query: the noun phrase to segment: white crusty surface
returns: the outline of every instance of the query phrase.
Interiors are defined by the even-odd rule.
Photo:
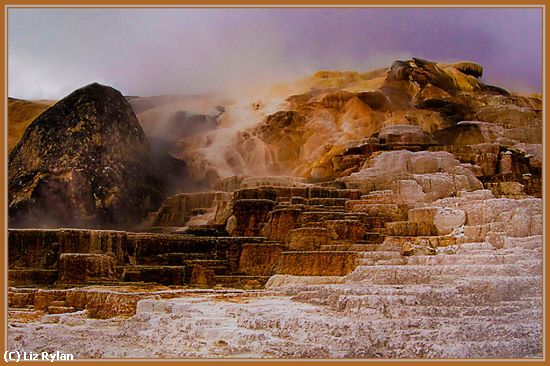
[[[106,320],[88,319],[83,312],[59,315],[46,315],[36,322],[9,321],[9,348],[36,352],[57,350],[73,353],[76,358],[290,358],[502,358],[541,357],[542,291],[542,235],[525,237],[506,237],[504,247],[499,250],[487,243],[470,243],[438,249],[437,255],[409,257],[406,265],[361,266],[345,278],[325,279],[324,283],[278,278],[264,294],[217,297],[210,293],[168,300],[147,299],[139,301],[136,315],[127,319],[117,318]]]

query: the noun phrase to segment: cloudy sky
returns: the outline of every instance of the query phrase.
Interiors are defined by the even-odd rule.
[[[319,69],[343,69],[363,71],[388,65],[394,60],[413,56],[442,61],[472,60],[481,63],[485,68],[484,81],[516,90],[539,92],[542,86],[542,11],[538,8],[366,8],[188,9],[49,9],[11,8],[8,12],[8,60],[9,96],[30,99],[58,99],[77,88],[95,81],[113,86],[127,95],[196,94],[235,90],[242,86],[263,84],[300,77]]]

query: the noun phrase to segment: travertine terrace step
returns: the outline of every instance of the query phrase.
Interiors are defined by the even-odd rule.
[[[304,211],[299,218],[298,224],[301,224],[311,222],[321,222],[326,220],[335,219],[344,219],[345,216],[343,212],[325,211]]]
[[[530,262],[522,255],[498,255],[481,253],[479,254],[471,254],[467,256],[452,254],[443,254],[427,256],[412,256],[408,258],[407,264],[412,265],[437,265],[460,264],[470,265],[471,264],[487,265],[500,264],[519,264],[523,262]]]
[[[534,304],[541,301],[540,297],[531,297],[532,290],[524,287],[527,283],[522,279],[515,283],[504,285],[498,282],[490,281],[465,287],[462,291],[439,285],[422,285],[392,286],[373,284],[367,288],[347,288],[345,292],[333,289],[331,303],[345,303],[346,310],[359,312],[364,308],[375,309],[384,313],[384,317],[407,319],[419,316],[426,316],[452,318],[459,320],[462,316],[495,315],[495,311],[501,311],[499,316],[505,316],[509,314],[526,313],[530,314]],[[326,291],[321,290],[302,293],[295,298],[299,299],[306,298],[313,303],[327,304]],[[498,297],[486,291],[488,285],[502,291]],[[506,291],[507,286],[511,288],[521,288],[521,291]],[[520,295],[524,297],[520,300],[515,299]],[[540,283],[532,283],[535,287],[540,285]]]
[[[346,212],[322,210],[318,211],[312,211],[310,210],[302,212],[296,223],[297,225],[301,226],[322,225],[325,221],[344,220],[354,220],[360,222],[364,226],[366,230],[374,231],[370,229],[376,228],[378,229],[382,226],[376,226],[380,223],[378,219],[374,220],[367,214],[359,213],[350,213]]]
[[[324,227],[307,227],[303,227],[290,230],[290,242],[289,247],[294,250],[319,250],[322,245],[328,245],[328,230]]]
[[[345,203],[348,200],[345,198],[312,198],[308,199],[306,204],[310,206],[315,206],[334,207],[344,207]]]
[[[365,244],[358,243],[351,245],[349,248],[349,250],[360,252],[376,251],[378,248],[379,244],[375,244],[369,243]]]
[[[382,251],[378,250],[380,251],[371,251],[359,252],[358,254],[358,258],[361,259],[368,259],[377,261],[378,260],[400,259],[402,258],[402,256],[399,252],[395,251]]]
[[[282,252],[277,266],[275,272],[277,274],[284,274],[302,276],[342,276],[352,271],[356,266],[357,255],[355,252],[343,251],[290,251],[288,252]]]
[[[130,282],[147,282],[145,283],[153,282],[168,285],[184,285],[188,282],[187,278],[189,274],[188,268],[185,266],[153,266],[140,265],[136,266],[128,266],[124,267],[124,272],[122,278],[123,281]]]
[[[307,201],[307,199],[303,197],[296,196],[292,196],[290,199],[289,203],[292,205],[305,205]]]
[[[62,307],[66,306],[66,301],[64,300],[55,300],[57,301],[52,301],[50,304],[50,306]]]
[[[200,266],[218,275],[238,273],[242,247],[247,244],[261,243],[265,241],[265,237],[251,236],[200,236],[185,234],[162,234],[139,232],[129,232],[102,230],[61,229],[57,230],[10,230],[10,240],[18,245],[11,252],[9,275],[9,284],[13,286],[55,286],[66,289],[71,286],[108,285],[127,283],[155,283],[180,286],[188,284],[194,268]],[[87,272],[84,278],[71,278],[65,275],[72,272],[67,265],[75,265],[74,261],[69,263],[66,258],[97,258],[104,261],[90,261],[90,266],[95,265],[92,269],[101,268],[102,273]],[[218,225],[192,228],[196,234],[220,234]],[[44,256],[31,256],[26,260],[21,254],[30,250],[39,253],[44,248],[50,251]],[[62,272],[58,269],[57,258],[65,260]]]
[[[400,251],[390,250],[383,250],[380,249],[376,250],[359,252],[357,253],[358,257],[357,264],[359,266],[368,266],[375,265],[379,266],[390,265],[401,265],[406,264],[406,260],[403,257]]]
[[[296,228],[310,228],[319,227],[323,227],[323,222],[319,221],[307,221],[309,222],[304,222],[298,227]]]
[[[309,212],[309,211],[316,212],[316,211],[321,212],[346,213],[343,207],[339,206],[330,206],[320,205],[307,205],[309,206],[304,206],[304,211]]]
[[[380,235],[379,233],[373,232],[367,232],[365,235],[363,240],[359,242],[358,243],[358,244],[366,242],[371,243],[379,244],[383,242],[384,240],[384,236]]]
[[[11,286],[21,286],[48,285],[52,285],[56,282],[58,274],[58,270],[32,269],[28,269],[10,268],[8,272],[8,284]]]
[[[50,314],[59,314],[75,312],[77,310],[73,307],[61,306],[50,306],[47,308],[47,312]]]
[[[363,347],[373,347],[375,357],[439,357],[491,355],[518,357],[537,354],[541,338],[542,309],[542,247],[528,238],[503,238],[504,248],[499,249],[488,243],[463,243],[452,236],[434,235],[433,227],[426,228],[418,222],[403,221],[409,207],[394,204],[397,197],[389,191],[362,196],[355,207],[362,212],[340,212],[342,199],[332,190],[306,191],[303,198],[293,198],[294,205],[278,194],[288,194],[288,199],[297,192],[270,191],[258,194],[258,198],[268,198],[284,211],[277,217],[276,226],[252,233],[268,236],[267,229],[278,231],[270,243],[262,237],[245,237],[246,229],[237,237],[218,236],[204,226],[193,235],[169,235],[147,238],[132,233],[127,244],[138,255],[137,266],[122,266],[126,280],[161,283],[178,286],[212,287],[217,291],[230,287],[251,290],[261,288],[269,280],[273,285],[272,298],[258,298],[260,304],[236,297],[222,305],[219,294],[184,298],[172,312],[148,313],[145,308],[133,319],[142,329],[157,323],[178,335],[178,342],[189,333],[194,338],[215,344],[219,338],[225,350],[260,338],[265,346],[265,339],[284,339],[283,348],[294,342],[326,344],[328,348],[342,345],[342,358],[354,347],[353,338],[367,339],[368,343],[356,343]],[[403,246],[408,243],[433,247],[433,255],[402,256]],[[53,295],[45,310],[51,313],[70,311],[71,303]],[[10,304],[25,305],[34,293],[19,292],[10,294]],[[307,334],[309,338],[291,339],[288,333]],[[313,243],[311,251],[299,247],[308,240]],[[281,233],[295,234],[292,244]],[[259,200],[240,201],[255,207]],[[159,311],[166,302],[155,300]],[[427,252],[407,249],[407,254]],[[254,212],[245,217],[253,222]]]
[[[142,230],[145,232],[163,234],[172,234],[178,232],[181,228],[182,227],[172,226],[152,226],[154,227],[149,227]]]
[[[394,285],[376,284],[366,287],[360,282],[350,281],[345,288],[334,287],[330,288],[330,292],[339,296],[359,296],[371,299],[376,298],[381,301],[388,302],[404,297],[409,299],[408,305],[431,305],[438,306],[458,304],[467,305],[477,296],[477,303],[495,301],[494,295],[498,296],[498,301],[514,302],[519,301],[513,292],[509,292],[497,294],[490,294],[486,291],[488,286],[503,290],[508,287],[514,287],[521,288],[524,293],[521,301],[536,301],[540,300],[537,296],[541,294],[542,279],[538,276],[531,276],[490,277],[475,276],[469,277],[469,281],[463,280],[460,287],[450,287],[444,284],[424,284]],[[310,289],[297,297],[304,296],[308,298],[326,298],[327,288],[318,287]],[[398,268],[407,270],[407,266],[402,266]],[[484,297],[478,297],[479,294],[484,294]],[[536,286],[527,286],[532,284]]]
[[[247,286],[247,285],[252,286],[256,283],[260,286],[264,286],[267,282],[271,276],[262,276],[240,275],[220,275],[216,277],[216,284],[224,286],[238,287]]]
[[[496,248],[492,245],[490,243],[482,242],[480,243],[466,243],[459,246],[458,248],[463,251],[476,250],[485,250],[494,251]]]
[[[406,264],[406,260],[402,258],[384,259],[377,259],[361,258],[357,260],[358,267],[359,266],[383,266],[392,265],[390,266],[398,265],[402,265]]]
[[[387,242],[381,241],[383,242],[375,242],[375,243],[363,241],[359,241],[354,244],[349,249],[360,252],[377,251],[395,251],[401,253],[402,251],[402,245],[398,243]],[[380,237],[379,241],[383,240],[383,237]]]
[[[153,260],[151,264],[166,265],[184,265],[186,261],[191,260],[195,260],[211,258],[213,254],[207,253],[168,253],[156,255]]]
[[[189,260],[184,263],[189,267],[196,266],[200,266],[209,269],[213,270],[216,275],[222,275],[227,273],[228,269],[228,262],[225,260],[210,260],[198,259],[196,260]]]
[[[367,203],[378,204],[392,204],[399,203],[400,199],[399,195],[395,194],[392,190],[385,190],[381,191],[373,191],[366,195],[361,195],[360,200]]]
[[[517,339],[521,339],[525,337],[533,336],[528,327],[523,327],[523,332],[518,332],[518,325],[523,323],[515,322],[506,324],[493,324],[496,322],[479,317],[476,317],[476,319],[469,319],[455,322],[449,321],[452,325],[454,322],[457,328],[448,335],[453,338],[453,342],[448,343],[449,346],[455,342],[464,342],[470,345],[486,341],[488,336],[499,341],[492,344],[498,344],[502,342],[513,342]],[[422,344],[428,340],[440,337],[441,331],[437,328],[424,327],[414,329],[413,324],[427,321],[424,317],[417,319],[412,319],[408,322],[411,326],[407,328],[394,330],[391,336],[397,339],[416,339],[417,344]],[[487,328],[488,334],[483,334],[471,328],[478,329],[482,327]],[[395,342],[392,346],[395,350],[399,349],[399,343]],[[404,341],[401,345],[406,347]],[[515,332],[510,331],[515,329]]]
[[[389,236],[437,236],[437,231],[435,225],[426,223],[419,222],[403,221],[396,221],[394,222],[389,222],[385,223],[385,233]]]
[[[509,245],[514,248],[518,249],[535,250],[542,250],[542,249],[538,242],[533,240],[532,239],[531,237],[523,238],[519,237],[516,237],[512,238],[508,238]]]
[[[390,265],[384,266],[359,266],[350,276],[350,280],[370,283],[390,285],[425,284],[440,280],[444,282],[452,281],[461,277],[482,276],[491,277],[514,276],[526,276],[533,275],[541,271],[541,264],[534,264],[527,267],[507,264],[499,265],[461,265],[439,265],[435,266],[427,265],[398,265],[394,266]]]
[[[191,226],[184,231],[183,234],[201,237],[212,237],[229,236],[223,225],[201,225],[199,226]]]
[[[265,237],[200,237],[178,234],[169,235],[149,234],[136,234],[132,233],[127,236],[129,236],[130,246],[133,247],[139,261],[144,264],[148,264],[147,261],[156,256],[168,253],[206,253],[215,252],[226,247],[232,243],[252,243],[265,241]]]
[[[534,303],[527,301],[520,301],[515,304],[507,305],[502,302],[500,306],[488,305],[482,305],[474,306],[466,304],[459,306],[450,306],[418,305],[404,307],[388,313],[389,317],[394,317],[394,318],[406,316],[411,318],[418,317],[459,318],[468,317],[500,317],[517,316],[528,312],[526,309],[533,307]]]
[[[401,246],[408,242],[416,245],[431,246],[432,248],[454,246],[458,243],[456,237],[451,235],[447,236],[401,236],[385,235],[385,243],[393,243],[401,245]]]
[[[401,245],[398,243],[394,243],[390,241],[385,241],[381,243],[380,243],[378,247],[378,250],[392,251],[396,251],[401,252],[402,250],[402,245]]]
[[[321,245],[320,249],[318,250],[323,251],[345,251],[349,250],[350,246],[349,244],[328,244],[326,245]]]

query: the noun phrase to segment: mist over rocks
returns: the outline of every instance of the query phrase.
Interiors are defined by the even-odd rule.
[[[141,220],[146,213],[157,206],[162,198],[162,186],[152,161],[150,145],[130,105],[120,92],[110,87],[94,83],[75,91],[38,116],[29,126],[9,156],[9,227],[127,227]]]
[[[421,150],[433,145],[477,144],[493,141],[506,148],[518,143],[540,144],[542,133],[542,106],[540,97],[536,95],[527,96],[486,84],[482,78],[484,67],[474,62],[443,63],[416,58],[394,61],[388,68],[365,72],[347,71],[319,71],[305,78],[273,87],[264,95],[258,95],[251,98],[243,95],[224,105],[224,112],[219,115],[220,125],[210,130],[205,128],[191,138],[183,137],[173,148],[174,155],[187,163],[190,175],[203,185],[213,186],[218,179],[236,175],[265,176],[281,175],[302,177],[314,181],[330,181],[359,171],[370,154],[358,152],[349,146],[363,146],[362,150],[376,150],[375,144],[412,146],[417,145]]]
[[[72,217],[78,217],[79,225],[111,225],[119,228],[121,223],[109,222],[112,209],[131,196],[132,207],[119,217],[137,217],[159,208],[161,199],[149,197],[139,186],[159,197],[184,192],[202,191],[215,187],[219,180],[235,176],[262,177],[291,176],[313,182],[347,181],[364,169],[377,151],[400,149],[447,151],[459,156],[460,163],[472,164],[471,168],[484,184],[513,179],[524,185],[529,192],[537,191],[523,175],[533,173],[539,159],[530,158],[528,152],[514,152],[514,159],[524,162],[509,178],[504,168],[496,177],[501,155],[516,145],[540,146],[542,129],[542,105],[539,96],[525,96],[482,83],[483,66],[465,61],[447,64],[413,58],[394,62],[387,68],[365,72],[347,71],[319,71],[306,78],[273,86],[259,85],[265,92],[248,94],[172,95],[147,97],[112,95],[89,103],[77,95],[95,98],[101,93],[99,85],[93,84],[74,93],[36,119],[10,156],[10,224],[33,225],[32,213],[40,206],[57,207],[47,219],[39,218],[34,224],[44,226],[49,219],[56,225],[74,225]],[[114,169],[114,179],[137,189],[138,193],[120,196],[117,190],[95,177],[111,177],[110,169]],[[111,131],[94,126],[96,118],[107,123],[122,120],[132,122]],[[127,168],[138,175],[120,173]],[[58,202],[52,197],[67,197]],[[91,120],[89,128],[82,127]]]

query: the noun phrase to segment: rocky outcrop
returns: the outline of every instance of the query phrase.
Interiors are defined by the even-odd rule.
[[[510,199],[511,198],[495,198],[490,190],[482,190],[469,193],[464,193],[455,198],[446,198],[436,201],[435,205],[444,207],[447,209],[460,210],[464,211],[466,217],[463,228],[464,241],[475,241],[486,240],[487,235],[491,232],[495,232],[500,234],[500,236],[523,237],[537,235],[541,235],[543,231],[542,220],[542,200],[538,198]]]
[[[356,254],[352,252],[334,252],[326,251],[317,253],[313,252],[294,251],[292,252],[283,252],[280,259],[276,273],[283,275],[312,276],[342,276],[352,271],[356,266]]]
[[[282,252],[287,249],[286,245],[275,242],[273,243],[244,244],[242,249],[241,256],[239,260],[239,272],[251,275],[266,276],[270,276],[275,273],[275,267],[276,267]]]
[[[459,191],[481,189],[482,185],[471,170],[466,166],[462,165],[453,155],[445,152],[413,152],[402,150],[403,151],[384,152],[374,156],[367,161],[359,172],[353,173],[348,177],[340,178],[339,181],[346,183],[347,187],[361,190],[366,193],[377,190],[392,190],[402,197],[402,202],[428,202],[454,194]]]
[[[119,276],[116,272],[116,265],[114,256],[102,254],[78,253],[62,253],[59,258],[59,267],[58,284],[104,283],[115,282],[119,280]]]
[[[160,184],[154,173],[149,144],[130,106],[124,97],[115,89],[97,84],[91,84],[74,92],[53,106],[33,121],[9,156],[9,225],[13,227],[45,226],[96,227],[122,227],[134,224],[156,205],[161,197]]]
[[[218,204],[229,201],[231,197],[231,193],[221,192],[206,192],[202,193],[182,193],[168,197],[157,211],[150,214],[147,224],[154,227],[160,226],[175,227],[184,227],[193,216],[199,215],[216,208]]]
[[[402,125],[391,125],[381,129],[378,135],[379,141],[383,143],[393,143],[415,145],[424,145],[429,144],[433,141],[430,136],[424,132],[420,126]]]
[[[415,83],[421,88],[430,85],[451,93],[459,91],[473,91],[480,88],[481,84],[477,79],[482,76],[483,70],[481,65],[471,62],[462,62],[454,64],[443,64],[417,58],[411,60],[403,61],[397,61],[393,63],[387,78],[388,81],[406,81]]]

